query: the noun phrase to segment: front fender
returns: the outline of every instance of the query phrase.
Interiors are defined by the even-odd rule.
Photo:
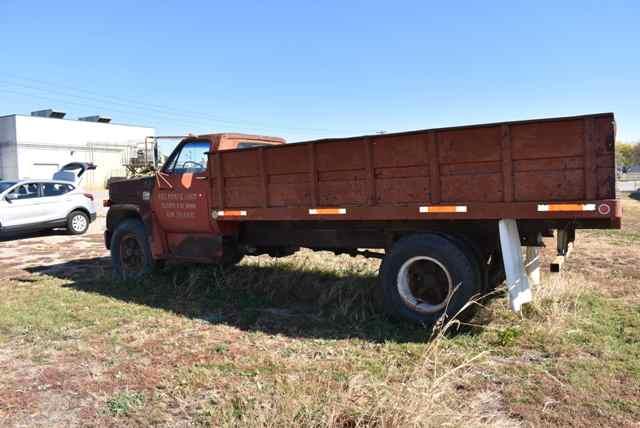
[[[105,243],[105,248],[110,249],[111,235],[112,237],[113,232],[121,222],[127,219],[135,218],[141,221],[145,227],[146,232],[150,234],[151,226],[151,219],[147,218],[146,220],[139,206],[134,204],[114,204],[108,210],[106,218]]]

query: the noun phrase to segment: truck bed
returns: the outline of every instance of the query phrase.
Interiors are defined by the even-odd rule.
[[[595,227],[620,227],[621,207],[615,199],[615,122],[612,112],[582,116],[487,124],[335,139],[328,139],[270,147],[219,151],[210,154],[211,210],[218,220],[241,221],[284,220],[349,220],[488,219],[512,218],[521,219],[581,219]]]

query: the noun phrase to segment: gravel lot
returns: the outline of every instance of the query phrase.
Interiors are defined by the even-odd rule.
[[[23,234],[0,238],[0,280],[24,278],[36,272],[61,276],[71,276],[79,271],[90,269],[108,268],[109,263],[108,252],[104,247],[103,232],[105,228],[105,217],[98,217],[85,235],[76,236],[67,234],[65,230],[61,229],[37,234]]]

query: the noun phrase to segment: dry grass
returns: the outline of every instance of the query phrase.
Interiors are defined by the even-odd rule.
[[[461,332],[453,322],[434,333],[383,318],[375,298],[377,261],[305,251],[279,261],[266,257],[248,258],[239,267],[225,272],[208,267],[171,269],[141,284],[113,284],[98,266],[89,281],[86,274],[72,278],[38,275],[3,283],[0,305],[0,426],[138,425],[183,426],[432,426],[631,425],[640,422],[640,302],[638,290],[640,243],[640,202],[625,199],[625,230],[580,232],[575,251],[561,276],[543,275],[543,285],[534,291],[536,300],[519,316],[509,311],[503,294],[487,303]]]

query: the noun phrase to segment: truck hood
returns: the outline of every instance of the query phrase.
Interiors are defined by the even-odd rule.
[[[152,191],[155,185],[155,176],[146,176],[129,179],[115,181],[111,181],[108,186],[109,194],[109,199],[115,204],[121,204],[125,203],[130,204],[140,204],[142,201],[142,193],[145,191]]]

